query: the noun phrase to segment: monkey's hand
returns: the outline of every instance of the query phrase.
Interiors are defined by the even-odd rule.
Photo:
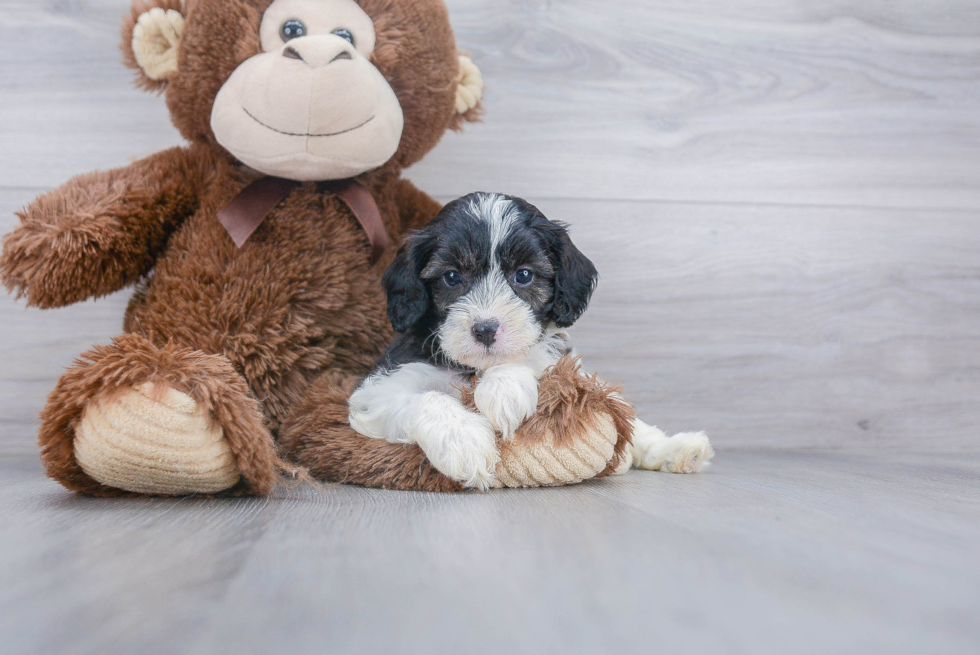
[[[519,364],[503,364],[489,368],[484,372],[474,391],[474,402],[477,408],[501,434],[504,440],[509,440],[523,423],[536,412],[538,401],[538,381],[530,367]]]
[[[0,278],[6,288],[28,298],[29,305],[45,308],[57,307],[108,294],[135,282],[152,268],[169,235],[197,206],[201,177],[201,156],[190,149],[175,148],[150,157],[125,168],[79,176],[57,189],[41,196],[19,213],[22,224],[4,238],[0,266]]]

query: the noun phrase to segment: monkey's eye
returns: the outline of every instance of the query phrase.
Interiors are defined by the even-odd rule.
[[[462,283],[462,276],[458,271],[452,270],[443,274],[443,280],[447,286],[452,287],[456,287]]]
[[[354,36],[348,29],[340,28],[333,31],[332,34],[336,35],[348,41],[352,45],[354,45]]]
[[[280,34],[283,41],[287,42],[293,39],[306,36],[308,32],[306,25],[301,21],[297,19],[292,19],[284,22],[280,30]]]
[[[519,269],[515,275],[514,280],[517,285],[522,286],[526,286],[530,284],[534,279],[534,275],[532,271],[528,269]]]

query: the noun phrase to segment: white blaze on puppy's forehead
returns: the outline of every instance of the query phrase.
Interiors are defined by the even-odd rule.
[[[519,216],[519,211],[510,199],[499,194],[480,194],[470,202],[470,212],[477,218],[487,223],[490,231],[492,262],[494,266],[499,265],[499,247],[512,230]]]

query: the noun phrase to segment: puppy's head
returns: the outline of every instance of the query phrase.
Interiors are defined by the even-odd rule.
[[[598,279],[593,263],[572,244],[565,225],[546,219],[536,207],[520,199],[498,194],[476,193],[451,202],[425,227],[408,238],[383,278],[388,300],[388,316],[397,332],[414,332],[436,340],[443,354],[456,363],[482,371],[494,365],[524,359],[552,323],[561,328],[570,326],[584,313]]]

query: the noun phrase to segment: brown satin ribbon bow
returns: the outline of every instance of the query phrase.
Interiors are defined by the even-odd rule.
[[[299,182],[268,176],[259,179],[248,186],[224,209],[219,212],[218,219],[240,249],[271,212]],[[390,242],[377,205],[371,193],[359,183],[353,180],[318,182],[317,189],[333,192],[346,203],[368,237],[372,249],[371,264],[376,263],[388,247]]]

